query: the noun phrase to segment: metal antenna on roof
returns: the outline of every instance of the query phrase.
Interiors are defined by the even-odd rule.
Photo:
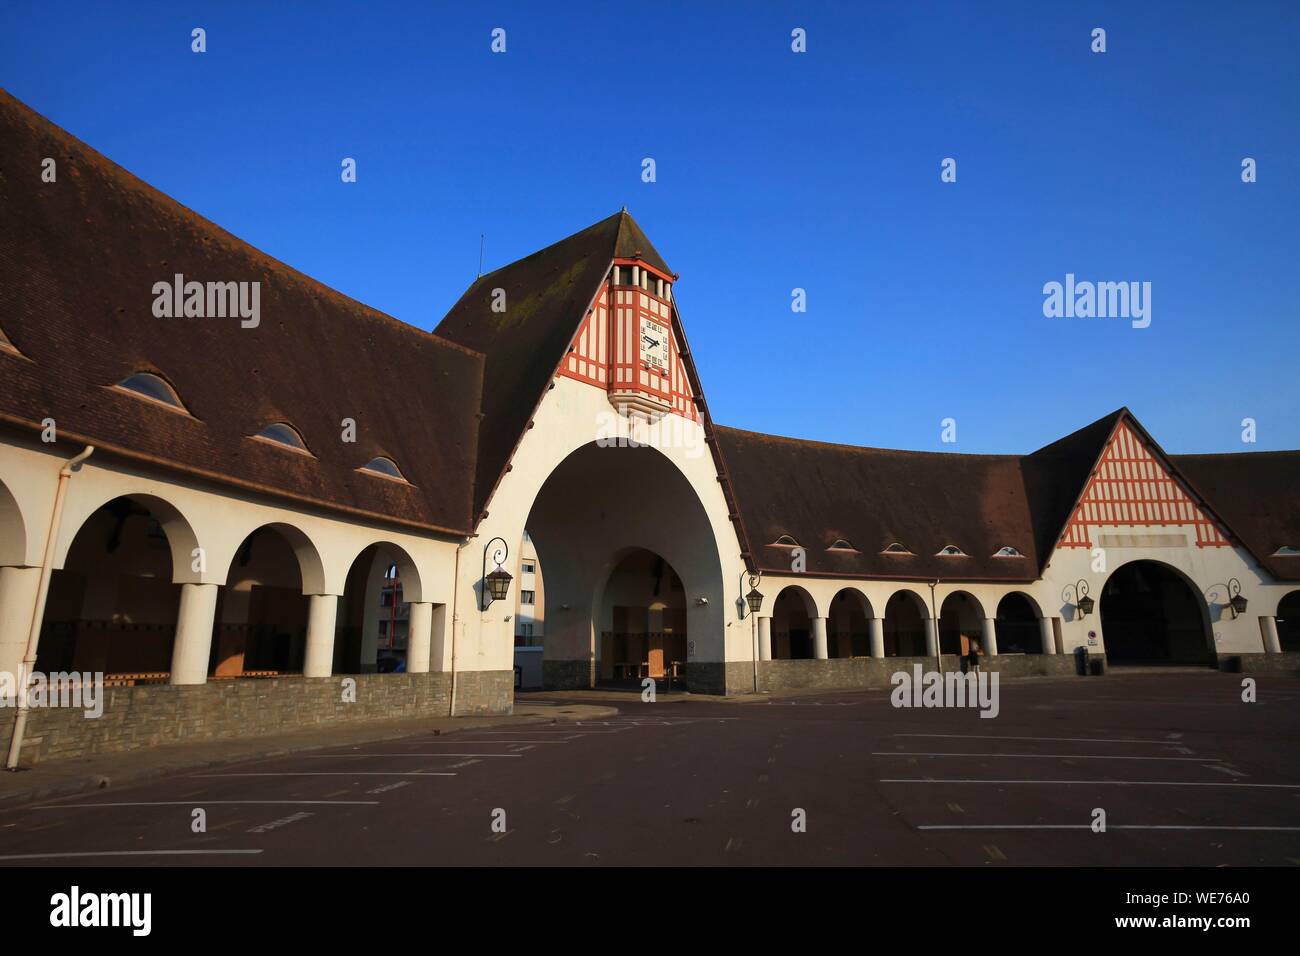
[[[485,234],[481,233],[480,238],[480,257],[477,276],[481,277],[482,273],[483,257]]]

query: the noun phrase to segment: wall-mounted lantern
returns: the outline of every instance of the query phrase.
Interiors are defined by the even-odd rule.
[[[1220,588],[1224,589],[1228,596],[1228,600],[1224,604],[1232,613],[1233,619],[1246,613],[1248,601],[1241,593],[1241,585],[1237,578],[1230,578],[1227,584],[1220,584],[1212,585],[1206,593],[1211,595]]]
[[[503,538],[497,537],[488,542],[484,548],[482,569],[484,573],[480,605],[480,611],[486,611],[493,601],[502,600],[507,596],[512,577],[501,565],[508,557],[508,546]],[[501,541],[501,546],[492,555],[496,568],[490,573],[486,572],[489,549],[495,541]]]
[[[1246,598],[1240,593],[1241,589],[1240,583],[1236,579],[1232,579],[1229,583],[1230,590],[1234,585],[1237,591],[1231,598],[1229,603],[1235,617],[1246,613],[1248,602]]]
[[[1080,619],[1086,618],[1095,609],[1095,601],[1089,595],[1090,588],[1086,579],[1080,579],[1073,585],[1067,586],[1065,590],[1066,600],[1076,608]],[[1068,599],[1073,590],[1073,600]]]
[[[744,582],[747,572],[743,570],[740,575],[740,589],[743,597],[740,610],[742,620],[745,615],[746,605],[751,613],[756,614],[761,608],[764,597],[757,589],[757,584],[761,582],[761,575],[749,574],[749,581],[750,589],[748,593],[743,592]]]

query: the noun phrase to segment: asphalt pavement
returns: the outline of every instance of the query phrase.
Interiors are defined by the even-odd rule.
[[[113,788],[0,812],[0,866],[558,865],[562,866],[697,865],[1217,866],[1300,865],[1300,679],[1259,676],[1256,703],[1243,702],[1241,674],[1113,672],[1107,677],[1002,681],[998,717],[988,720],[972,709],[895,709],[884,690],[733,701],[615,697],[616,715],[564,724],[500,727],[363,742],[182,772],[137,786]]]

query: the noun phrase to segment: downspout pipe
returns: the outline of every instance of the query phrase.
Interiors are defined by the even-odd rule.
[[[450,684],[448,717],[455,717],[456,693],[456,634],[459,624],[458,606],[459,586],[459,560],[461,552],[476,535],[471,535],[457,547],[455,554],[452,599],[452,614],[450,644]]]
[[[23,664],[13,730],[9,746],[6,767],[10,771],[17,771],[27,718],[29,681],[36,662],[39,640],[52,572],[52,567],[68,484],[75,470],[94,453],[94,446],[88,444],[81,452],[63,465],[58,474],[59,479],[42,563],[36,599]]]

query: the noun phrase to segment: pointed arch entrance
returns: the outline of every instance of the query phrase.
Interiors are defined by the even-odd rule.
[[[1150,560],[1139,560],[1122,565],[1109,576],[1101,595],[1100,612],[1107,661],[1113,665],[1215,665],[1216,659],[1206,605],[1196,589],[1183,573],[1166,564]]]
[[[658,553],[642,548],[629,548],[610,572],[597,603],[600,632],[597,667],[600,683],[637,683],[647,677],[657,680],[684,677],[688,648],[688,626],[684,585],[676,572]]]
[[[1276,624],[1281,652],[1289,653],[1300,652],[1300,590],[1289,592],[1279,603],[1276,616]]]
[[[616,677],[614,663],[624,680],[632,667],[670,671],[674,662],[691,690],[720,693],[725,686],[724,618],[726,599],[718,548],[710,519],[690,480],[667,454],[654,447],[604,447],[593,441],[572,452],[552,470],[535,497],[525,524],[546,580],[546,630],[543,655],[543,684],[550,689],[585,687]],[[605,632],[631,638],[605,645]],[[639,640],[642,635],[659,634],[653,643]]]

